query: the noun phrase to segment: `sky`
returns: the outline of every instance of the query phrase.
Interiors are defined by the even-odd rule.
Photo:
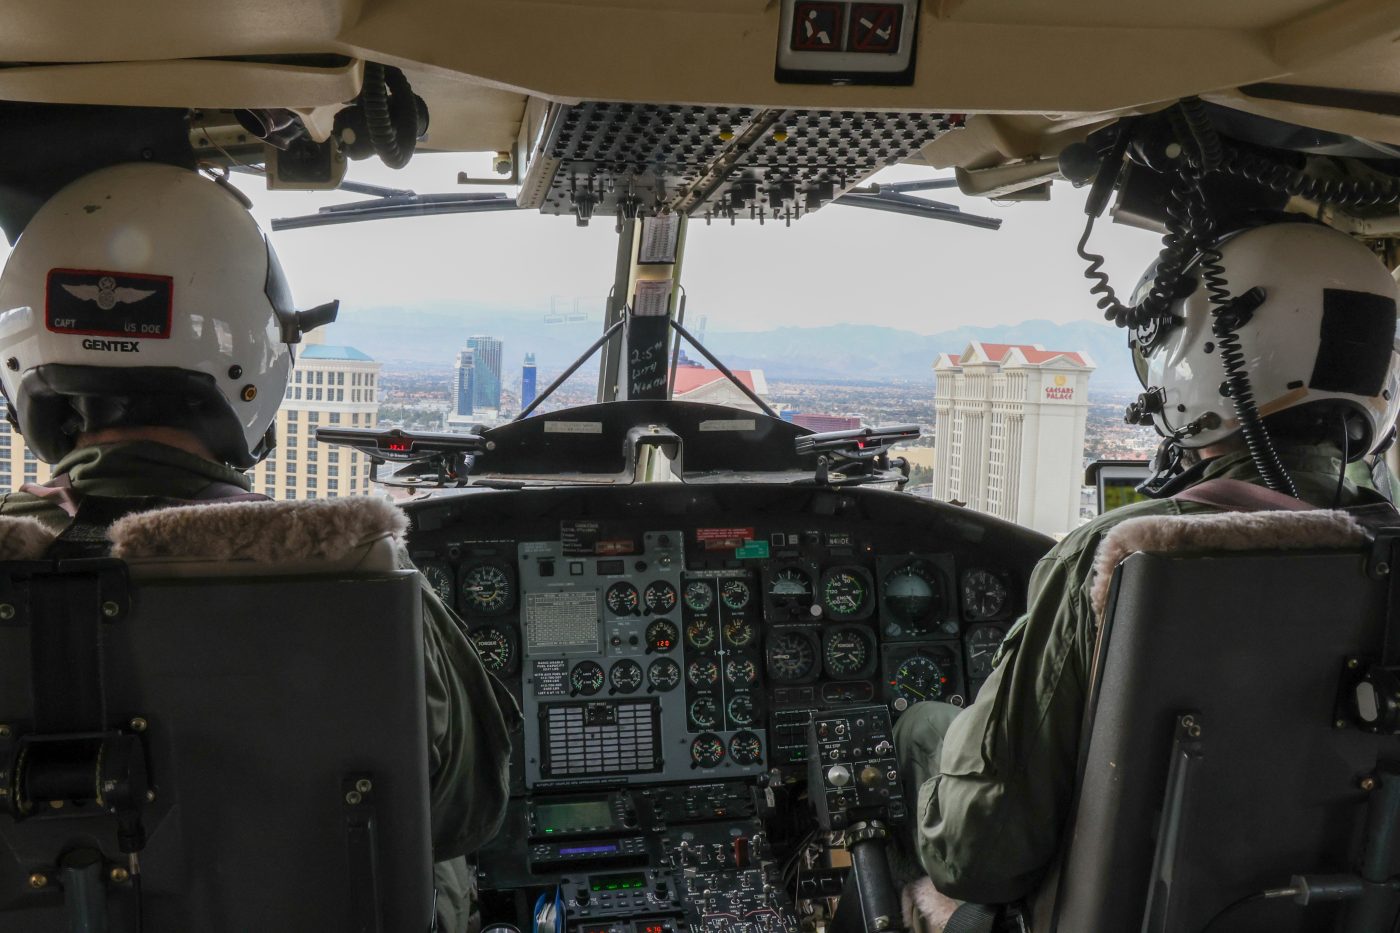
[[[692,222],[680,279],[688,294],[688,317],[707,317],[710,331],[761,330],[781,326],[811,327],[853,322],[878,324],[928,334],[966,325],[1014,324],[1026,320],[1098,320],[1074,247],[1083,226],[1083,192],[1057,182],[1051,202],[1001,206],[949,190],[926,192],[929,197],[958,204],[965,211],[1004,218],[999,231],[831,205],[788,226]],[[453,304],[535,315],[557,308],[600,309],[612,282],[617,239],[611,218],[599,217],[587,228],[577,228],[573,219],[526,211],[388,220],[271,233],[299,305],[308,306],[339,297],[343,315],[372,314],[375,308]],[[488,175],[485,156],[419,154],[403,171],[391,171],[374,160],[351,163],[350,179],[418,191],[511,190],[502,187],[471,189],[456,185],[457,171]],[[1158,251],[1157,235],[1107,222],[1098,223],[1091,248],[1103,253],[1119,294],[1126,294]],[[318,207],[363,197],[345,192],[268,191],[256,176],[234,175],[235,182],[254,201],[254,214],[267,230],[271,218],[313,213]],[[886,182],[944,175],[927,168],[901,166],[877,176]]]
[[[1083,192],[1058,182],[1050,202],[1002,206],[942,189],[925,196],[958,204],[964,211],[1004,218],[999,232],[834,205],[791,224],[691,222],[681,277],[688,295],[688,317],[706,316],[711,331],[760,330],[778,326],[821,326],[855,321],[931,334],[967,324],[1012,324],[1026,320],[1098,320],[1074,248],[1083,226]],[[600,308],[612,282],[617,240],[611,217],[599,217],[587,228],[578,228],[573,218],[519,212],[402,219],[278,232],[272,238],[303,306],[339,297],[345,313],[369,313],[374,307],[461,303],[536,314],[559,308]],[[376,163],[352,163],[350,178],[418,191],[511,190],[457,186],[456,173],[488,174],[484,158],[421,154],[398,173]],[[1126,294],[1155,256],[1161,240],[1153,233],[1112,224],[1102,219],[1090,247],[1105,254],[1118,291]],[[357,199],[346,193],[268,192],[251,176],[235,176],[253,200],[258,220],[313,212],[320,205]],[[886,182],[943,175],[931,169],[901,166],[878,177]]]

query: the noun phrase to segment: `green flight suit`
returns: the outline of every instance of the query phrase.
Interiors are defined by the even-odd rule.
[[[1027,613],[1010,630],[976,702],[963,711],[942,702],[917,703],[904,712],[895,727],[895,742],[905,782],[918,789],[912,840],[920,863],[940,892],[950,897],[994,905],[1030,895],[1058,853],[1074,785],[1082,719],[1097,631],[1089,596],[1093,564],[1099,541],[1109,529],[1132,517],[1216,511],[1205,505],[1168,499],[1135,503],[1104,514],[1068,534],[1039,561],[1030,580]],[[1331,507],[1337,489],[1341,452],[1333,446],[1283,448],[1280,453],[1301,498],[1316,506]],[[1218,458],[1209,465],[1202,479],[1228,478],[1259,483],[1259,476],[1247,452]],[[1349,479],[1342,488],[1341,505],[1355,504],[1362,495]]]
[[[476,921],[475,877],[465,858],[495,835],[503,819],[509,784],[510,732],[519,724],[519,711],[506,690],[486,670],[461,624],[420,575],[423,600],[426,702],[429,745],[430,805],[439,931],[459,933]],[[55,475],[67,474],[76,492],[85,496],[193,498],[213,482],[250,488],[250,478],[234,469],[152,441],[86,447],[72,452],[55,466]],[[70,519],[54,502],[22,492],[11,492],[0,498],[0,515],[32,516],[60,531]],[[399,565],[406,569],[414,568],[406,552],[400,550]]]

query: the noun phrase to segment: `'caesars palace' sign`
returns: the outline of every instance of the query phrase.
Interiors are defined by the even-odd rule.
[[[1057,375],[1053,377],[1053,384],[1045,386],[1045,398],[1052,400],[1069,400],[1074,397],[1074,387],[1067,384],[1067,377],[1063,375]]]

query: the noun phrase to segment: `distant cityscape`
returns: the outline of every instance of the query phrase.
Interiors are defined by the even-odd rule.
[[[1135,393],[1115,385],[1096,389],[1077,351],[1046,351],[1038,346],[971,342],[960,358],[941,355],[939,381],[894,378],[882,381],[767,378],[762,368],[736,369],[733,375],[788,420],[815,431],[895,424],[917,424],[923,433],[919,440],[897,451],[910,465],[909,493],[955,501],[1059,534],[1095,510],[1089,494],[1081,489],[1083,466],[1097,459],[1147,460],[1157,445],[1151,429],[1124,424],[1123,411]],[[276,498],[318,498],[371,493],[370,470],[362,455],[330,449],[318,452],[313,430],[319,423],[359,427],[399,427],[413,431],[472,431],[506,422],[536,402],[535,415],[595,402],[597,393],[597,369],[587,365],[541,400],[539,395],[559,371],[536,366],[537,354],[489,334],[475,334],[443,348],[440,364],[377,361],[354,347],[308,344],[302,349],[277,426],[279,449],[251,473],[255,490]],[[716,371],[681,355],[672,397],[757,410],[747,395]],[[50,473],[7,427],[0,425],[0,487],[48,480]],[[1062,426],[1028,431],[1040,448],[1026,447],[1024,421],[1048,407],[1044,400],[1073,401],[1074,416]],[[997,388],[988,389],[965,377],[973,348],[1000,354],[988,371]],[[1065,520],[1033,520],[1027,510],[1036,497],[1034,487],[1054,501],[1072,504]],[[1043,399],[1031,406],[1024,379],[1048,365]],[[988,429],[968,419],[980,411],[990,418]],[[1020,493],[1011,490],[1013,473],[1021,470]],[[1051,483],[1048,462],[1063,476]],[[947,435],[939,437],[940,405]],[[1045,444],[1054,439],[1054,454],[1047,457]]]

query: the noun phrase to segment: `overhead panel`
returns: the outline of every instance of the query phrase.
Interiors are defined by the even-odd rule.
[[[793,110],[585,102],[553,108],[522,183],[521,204],[549,214],[575,214],[581,225],[596,215],[630,217],[673,211],[707,219],[795,220],[831,201],[878,170],[902,161],[963,121],[960,115],[901,112]]]

